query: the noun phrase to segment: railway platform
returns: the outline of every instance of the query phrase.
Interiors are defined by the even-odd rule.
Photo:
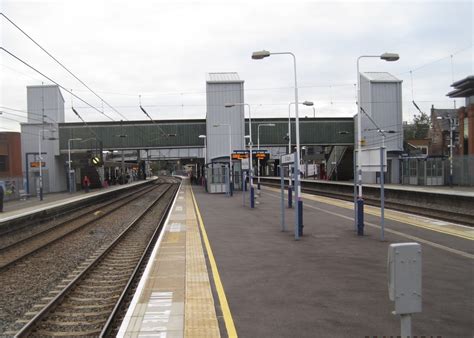
[[[385,241],[380,241],[379,208],[366,206],[366,231],[363,237],[357,236],[354,229],[352,203],[326,197],[304,194],[304,234],[298,242],[293,237],[294,209],[286,209],[287,232],[280,229],[280,195],[278,189],[264,187],[255,210],[243,205],[241,192],[236,192],[233,197],[206,193],[202,187],[183,185],[170,215],[161,242],[157,247],[120,330],[120,337],[148,336],[185,337],[239,336],[244,337],[367,337],[398,336],[400,332],[400,318],[392,314],[395,305],[388,298],[387,273],[387,250],[390,243],[417,242],[423,246],[423,311],[413,316],[413,334],[418,336],[471,337],[474,328],[472,314],[474,309],[472,264],[474,259],[473,228],[396,211],[385,210]]]
[[[128,189],[133,187],[142,185],[156,178],[153,178],[142,181],[137,181],[123,185],[115,185],[100,189],[93,190],[87,193],[80,191],[73,193],[63,192],[65,193],[59,193],[45,194],[42,202],[37,197],[31,197],[26,200],[15,200],[6,202],[4,206],[4,212],[0,213],[0,227],[5,223],[10,221],[27,217],[34,217],[35,214],[46,213],[52,210],[60,208],[66,208],[70,205],[80,203],[93,198],[99,197],[105,194],[109,194],[113,192],[118,192],[124,189]]]
[[[207,240],[205,234],[200,228],[199,216],[195,208],[194,196],[188,179],[183,179],[181,186],[156,245],[149,260],[126,315],[119,330],[118,337],[220,337],[219,322],[206,263],[204,244]]]

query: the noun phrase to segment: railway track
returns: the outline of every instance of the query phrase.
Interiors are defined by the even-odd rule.
[[[101,249],[86,261],[82,269],[78,269],[64,281],[63,285],[59,285],[54,297],[47,304],[39,304],[34,307],[35,311],[29,313],[31,317],[19,332],[15,333],[16,337],[37,336],[103,336],[112,329],[113,320],[120,308],[128,289],[151,251],[152,245],[158,236],[165,218],[178,188],[178,184],[169,184],[168,188],[156,197],[142,213],[136,216],[112,243]]]
[[[83,228],[112,213],[116,210],[157,188],[155,184],[138,190],[131,195],[125,195],[99,206],[99,207],[89,210],[85,213],[81,213],[73,218],[61,222],[51,227],[41,230],[10,244],[0,248],[0,270],[1,270],[43,248]]]
[[[464,215],[456,212],[452,212],[445,210],[440,210],[428,207],[424,207],[416,205],[409,205],[405,203],[399,203],[395,201],[385,199],[385,208],[416,214],[422,216],[433,218],[449,222],[457,222],[469,226],[474,226],[474,221],[471,215]],[[353,201],[353,194],[344,193],[335,191],[323,191],[320,189],[314,189],[302,186],[301,191],[310,194],[324,196],[337,199],[349,201]],[[371,205],[376,207],[380,206],[380,199],[368,196],[364,196],[364,200],[365,204]],[[260,184],[270,187],[280,189],[280,183],[266,182],[265,181]]]

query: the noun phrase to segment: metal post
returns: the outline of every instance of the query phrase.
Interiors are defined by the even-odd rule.
[[[242,173],[243,180],[242,181],[242,190],[243,202],[243,206],[245,206],[245,198],[246,192],[245,194],[246,188],[246,174],[244,170]]]
[[[362,129],[361,117],[362,119],[361,110],[361,104],[360,81],[359,62],[362,56],[357,59],[357,105],[358,109],[357,114],[357,148],[358,150],[357,155],[359,160],[361,155],[362,136],[361,127]],[[358,234],[362,231],[362,235],[364,226],[363,221],[363,204],[364,204],[362,192],[362,169],[360,161],[357,161],[357,175],[358,189],[357,202],[358,208],[362,208],[355,214],[358,216],[357,223],[357,227],[362,230],[358,230]]]
[[[229,128],[229,196],[232,197],[233,195],[233,182],[232,163],[232,143],[231,145],[232,139],[232,133],[231,126],[232,125],[228,124]]]
[[[384,155],[385,145],[383,144],[383,146],[379,149],[381,149],[380,158],[381,156],[380,171],[380,189],[381,209],[381,241],[384,241]],[[385,135],[382,135],[383,139],[383,143],[386,143],[385,142]]]
[[[292,208],[292,182],[291,163],[288,167],[288,180],[289,178],[288,187],[288,208]],[[289,104],[288,115],[288,154],[292,153],[291,152],[291,104],[294,104],[292,103]]]
[[[356,149],[354,149],[353,156],[353,176],[354,174],[353,183],[353,188],[354,194],[353,193],[354,212],[354,228],[357,232],[357,177],[357,160],[358,158]]]
[[[408,337],[412,337],[411,330],[411,314],[402,314],[401,316],[400,314],[401,324],[401,337],[405,338]]]
[[[44,130],[39,130],[38,136],[39,152],[39,174],[40,172],[39,183],[40,187],[39,188],[39,198],[41,202],[43,199],[43,186],[42,167],[42,160],[41,143],[42,145],[41,138],[41,132],[45,130],[43,129]]]
[[[255,207],[255,195],[253,181],[253,163],[252,156],[253,148],[252,133],[251,124],[252,126],[251,120],[251,116],[250,105],[246,104],[248,106],[249,114],[249,137],[250,135],[249,144],[249,152],[250,150],[249,159],[250,165],[249,169],[250,181],[250,207],[253,208]]]
[[[279,166],[280,170],[280,174],[281,192],[281,231],[286,231],[285,219],[284,192],[284,173],[283,166],[281,165]]]
[[[296,205],[295,216],[295,223],[294,230],[295,240],[299,240],[301,231],[300,232],[300,227],[299,208],[299,204],[297,203]],[[293,174],[294,174],[294,178],[295,188],[299,182],[299,176],[296,170],[295,170]],[[296,200],[297,202],[298,202],[298,200]]]
[[[260,198],[260,191],[261,187],[260,182],[260,157],[258,157],[257,162],[257,171],[258,177],[257,190],[257,194]],[[260,143],[259,132],[261,125],[259,124],[257,128],[257,130],[258,150],[260,150]]]
[[[449,120],[450,130],[450,159],[449,157],[450,165],[449,184],[451,188],[453,185],[453,131],[454,119],[450,118]]]
[[[299,176],[300,174],[300,138],[299,123],[298,94],[297,77],[296,58],[293,53],[289,53],[293,58],[294,66],[295,88],[295,104],[296,142],[296,175]],[[301,183],[298,176],[298,181],[295,181],[295,197],[297,201],[298,208],[296,213],[297,215],[297,223],[298,229],[301,229],[301,233],[302,235],[303,222],[302,224],[303,210],[303,203],[301,193]]]

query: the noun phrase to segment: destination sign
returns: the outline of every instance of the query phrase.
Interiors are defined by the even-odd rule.
[[[30,162],[30,167],[33,168],[39,168],[40,164],[40,162],[38,161],[33,161],[35,162]],[[41,166],[44,167],[45,167],[45,162],[41,162]]]

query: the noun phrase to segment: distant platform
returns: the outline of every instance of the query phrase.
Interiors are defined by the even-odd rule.
[[[115,185],[100,189],[94,189],[87,193],[80,191],[73,193],[63,192],[65,193],[60,193],[44,194],[42,202],[37,196],[31,197],[26,200],[17,200],[6,202],[4,205],[4,212],[0,213],[0,226],[4,223],[17,219],[32,216],[36,214],[62,207],[89,199],[116,191],[126,189],[148,183],[152,180],[158,179],[156,177],[147,180],[137,181],[122,185]]]

